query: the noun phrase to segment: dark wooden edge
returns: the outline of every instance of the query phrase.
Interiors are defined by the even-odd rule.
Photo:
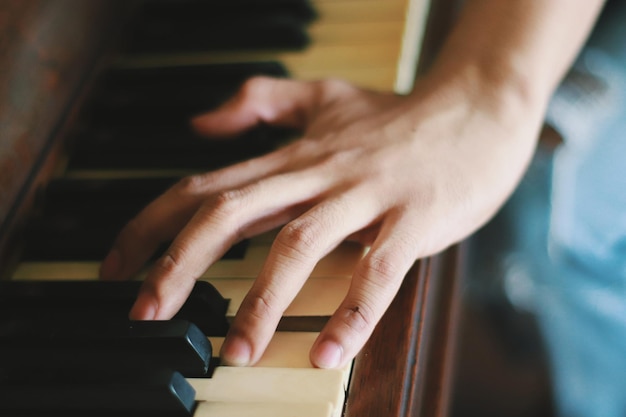
[[[413,393],[409,401],[410,416],[447,416],[452,396],[453,381],[461,313],[461,288],[465,272],[465,245],[459,245],[432,259],[432,268],[427,280],[421,328],[417,349],[418,358],[412,382]]]
[[[57,23],[58,31],[62,33],[69,32],[63,27],[72,25],[74,21],[66,21],[71,17],[82,16],[87,23],[81,23],[91,28],[84,38],[74,44],[73,48],[54,50],[49,53],[53,61],[56,53],[64,53],[64,59],[57,70],[59,74],[72,79],[64,84],[62,89],[40,90],[36,83],[29,93],[38,96],[42,102],[55,101],[55,106],[50,105],[49,129],[44,136],[36,140],[30,139],[32,143],[29,150],[32,154],[27,163],[14,164],[9,160],[0,160],[0,171],[4,172],[5,168],[2,164],[13,167],[16,172],[11,172],[15,197],[12,201],[1,202],[9,207],[2,207],[6,217],[0,219],[0,279],[6,279],[11,273],[19,248],[21,230],[28,221],[36,202],[39,190],[54,176],[55,172],[66,152],[65,148],[68,144],[65,138],[76,117],[81,104],[88,91],[94,76],[110,57],[106,52],[111,49],[119,34],[119,29],[135,2],[131,1],[94,0],[90,3],[79,0],[66,0],[55,3],[32,2],[34,9],[48,7],[63,10],[73,7],[74,13],[68,13],[68,18]],[[27,143],[27,138],[7,138],[18,143]],[[27,115],[34,118],[32,123],[37,124],[37,114]],[[57,9],[56,15],[63,16]],[[28,48],[36,48],[32,44]],[[31,28],[36,32],[38,28]],[[65,75],[71,71],[71,75]]]
[[[345,417],[377,417],[446,416],[450,394],[456,343],[455,337],[459,311],[459,251],[455,247],[438,256],[419,261],[407,275],[394,301],[377,326],[372,336],[355,361],[345,411]]]

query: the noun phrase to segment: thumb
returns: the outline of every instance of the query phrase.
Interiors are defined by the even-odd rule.
[[[208,136],[221,136],[228,137],[236,135],[259,124],[263,124],[300,129],[304,129],[314,109],[317,105],[317,97],[315,83],[265,77],[254,77],[245,82],[238,93],[217,109],[198,116],[192,119],[192,125],[198,133]]]

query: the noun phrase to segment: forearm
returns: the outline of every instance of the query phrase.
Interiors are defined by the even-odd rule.
[[[557,85],[569,67],[591,30],[604,1],[597,0],[468,0],[455,28],[448,39],[432,69],[427,76],[431,82],[457,80],[481,93],[497,94],[504,93],[507,100],[513,98],[533,107],[545,105]]]

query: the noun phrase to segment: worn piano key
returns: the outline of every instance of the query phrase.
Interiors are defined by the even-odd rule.
[[[43,316],[60,320],[73,320],[79,311],[83,320],[125,320],[134,302],[141,283],[136,281],[116,282],[95,281],[0,281],[0,317],[15,318],[37,319]],[[228,303],[209,282],[198,281],[195,285],[190,295],[175,318],[192,322],[207,336],[224,336],[228,329],[226,314]]]
[[[0,368],[0,416],[13,416],[46,417],[54,416],[73,417],[103,417],[107,416],[126,417],[152,416],[159,417],[191,417],[195,404],[195,390],[180,373],[163,369],[147,370],[139,373],[134,370],[114,369],[105,370],[96,374],[84,369],[71,369],[61,366],[57,369],[41,370],[30,372],[26,369],[20,371]]]
[[[167,368],[175,370],[186,376],[202,376],[207,373],[212,355],[212,347],[206,336],[192,323],[180,320],[160,321],[140,321],[118,320],[107,318],[93,319],[74,310],[74,317],[61,320],[53,314],[47,315],[43,314],[36,318],[8,318],[0,316],[0,365],[5,368],[46,370],[62,366],[74,369],[85,369],[97,374],[108,369],[135,369],[138,373],[145,369]]]

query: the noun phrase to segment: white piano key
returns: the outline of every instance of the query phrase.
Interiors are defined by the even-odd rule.
[[[284,316],[328,316],[332,315],[347,293],[352,279],[340,277],[338,278],[309,278],[304,284],[302,288],[296,297],[284,313]],[[229,306],[227,312],[227,317],[234,317],[240,306],[243,299],[253,284],[255,279],[246,279],[228,278],[226,279],[209,279],[208,281],[213,284],[223,297],[230,300]]]
[[[34,262],[24,262],[18,265],[13,275],[13,279],[37,280],[44,279],[96,279],[99,274],[100,263],[88,261],[50,262]],[[200,277],[204,279],[217,278],[256,278],[261,269],[269,250],[269,245],[263,244],[250,244],[243,259],[235,260],[229,259],[217,261]],[[356,264],[362,257],[364,253],[364,248],[356,244],[344,243],[320,260],[318,264],[311,273],[311,277],[350,277]],[[147,269],[138,274],[137,278],[141,279],[145,276]]]
[[[211,402],[203,401],[198,403],[197,407],[192,417],[333,417],[333,408],[331,404],[325,403],[290,404],[278,403],[255,403]]]
[[[216,263],[209,268],[202,276],[202,278],[223,278],[232,277],[236,278],[249,277],[257,277],[270,250],[270,245],[249,245],[244,260],[223,260]],[[310,277],[337,276],[351,276],[354,270],[356,264],[363,256],[364,252],[364,248],[359,245],[351,243],[344,243],[320,260],[312,272]]]
[[[312,347],[319,333],[315,332],[281,332],[274,333],[273,337],[260,360],[253,366],[263,368],[314,368],[310,361],[309,354]],[[224,341],[224,337],[209,337],[213,350],[214,355],[219,354],[222,345]],[[352,361],[349,364],[342,368],[344,389],[347,389],[350,375],[352,368]]]
[[[70,280],[93,279],[97,279],[99,272],[99,263],[87,261],[71,261],[63,262],[59,261],[45,262],[35,262],[23,262],[18,265],[12,275],[11,279],[18,280]]]
[[[255,366],[260,367],[304,368],[313,368],[309,359],[309,352],[312,345],[319,333],[315,332],[277,332],[268,346],[261,359]],[[219,353],[224,340],[224,337],[208,337],[211,343],[215,354]]]
[[[216,368],[211,378],[189,378],[188,380],[196,391],[196,399],[200,401],[238,403],[267,403],[284,404],[288,406],[295,404],[327,404],[331,404],[333,416],[340,416],[345,396],[343,372],[339,370],[272,368],[250,367],[220,367]]]

